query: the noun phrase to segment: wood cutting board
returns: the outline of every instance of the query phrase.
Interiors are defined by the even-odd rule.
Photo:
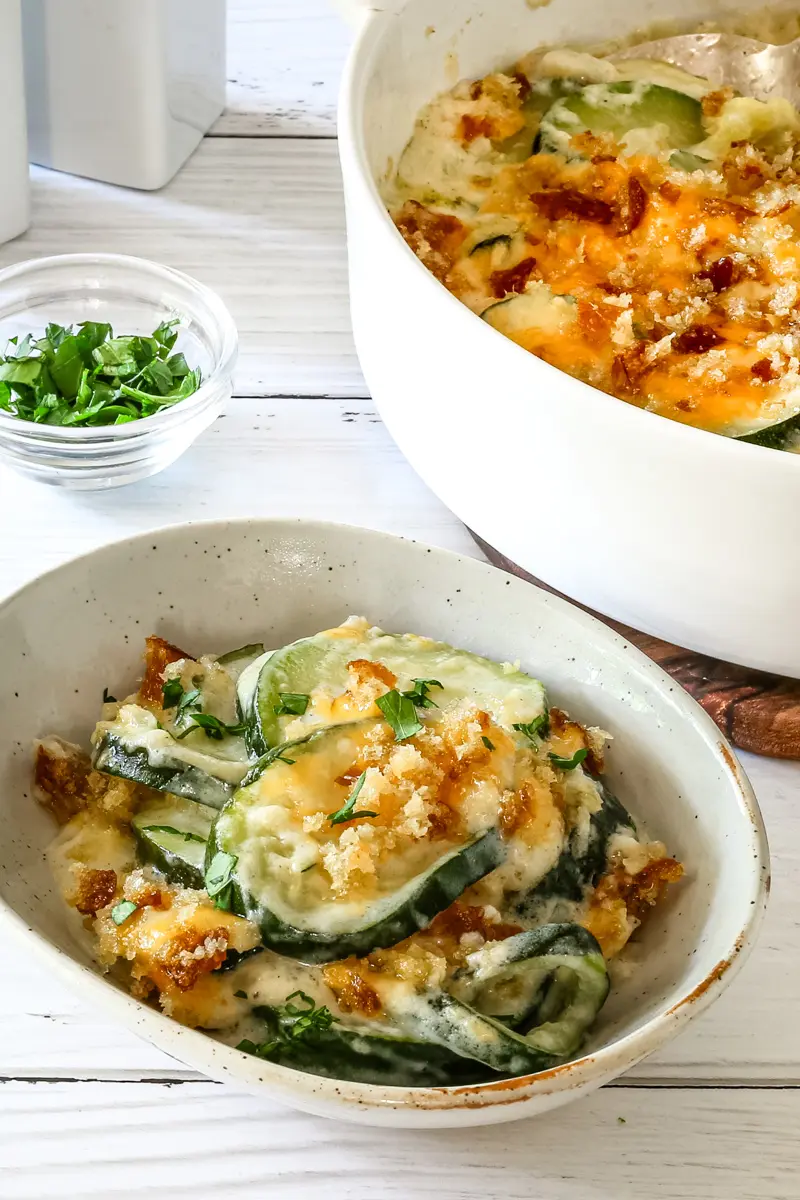
[[[771,757],[800,760],[800,682],[715,659],[677,646],[640,632],[579,605],[634,644],[674,678],[704,709],[733,744],[741,749]],[[528,573],[495,550],[470,529],[471,535],[492,564],[556,595],[562,595]]]

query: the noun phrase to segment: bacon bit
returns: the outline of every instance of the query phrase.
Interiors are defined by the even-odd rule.
[[[342,962],[328,965],[323,970],[323,977],[327,985],[335,995],[339,1006],[343,1012],[357,1012],[366,1017],[376,1017],[382,1009],[380,997],[359,973],[360,963],[355,958]]]
[[[699,324],[691,327],[675,338],[672,344],[672,349],[679,353],[700,355],[723,343],[725,339],[715,330],[709,326]]]
[[[397,678],[385,664],[366,659],[357,659],[347,663],[347,670],[355,675],[358,684],[362,685],[369,681],[376,680],[384,684],[389,689],[394,688],[397,683]]]
[[[578,314],[577,320],[581,331],[591,339],[599,341],[607,336],[610,323],[604,313],[595,305],[589,301],[579,300],[577,308]]]
[[[523,260],[512,268],[492,272],[489,282],[494,296],[500,298],[510,293],[522,293],[537,266],[537,260],[532,257]]]
[[[565,188],[544,192],[531,193],[530,199],[549,220],[574,219],[591,221],[604,225],[612,224],[615,212],[609,203],[570,189]]]
[[[651,862],[635,875],[630,875],[620,866],[602,878],[599,882],[592,899],[592,904],[599,903],[606,899],[620,899],[624,901],[628,914],[636,920],[641,921],[649,909],[657,905],[662,899],[668,885],[679,881],[685,873],[682,865],[673,858],[665,857]]]
[[[699,273],[699,278],[711,282],[713,289],[716,293],[726,290],[733,285],[737,273],[737,269],[733,259],[724,255]]]
[[[469,114],[465,114],[460,118],[459,131],[459,137],[463,144],[469,144],[480,137],[491,138],[493,130],[492,121],[487,117],[475,117]]]
[[[145,673],[139,689],[139,700],[144,704],[151,704],[160,708],[163,700],[163,673],[168,664],[192,657],[172,644],[157,636],[153,635],[146,638],[145,661]]]
[[[457,900],[454,904],[437,915],[426,932],[434,937],[459,939],[464,933],[477,932],[487,941],[503,940],[522,931],[522,927],[513,923],[492,922],[487,920],[484,907],[467,905]]]
[[[79,912],[86,915],[94,915],[97,911],[110,903],[116,893],[117,879],[115,871],[110,869],[95,869],[80,867],[78,875],[78,883],[73,903]]]
[[[753,215],[752,210],[738,203],[718,197],[705,197],[700,204],[704,212],[711,216],[730,216],[741,223]]]
[[[751,373],[765,383],[774,380],[777,376],[777,372],[775,372],[769,359],[763,357],[751,366]]]
[[[50,811],[60,825],[64,825],[87,805],[87,784],[91,766],[88,757],[76,749],[59,743],[57,752],[43,743],[37,747],[34,772],[34,783],[42,794],[39,798],[41,804]]]
[[[623,186],[617,198],[618,206],[618,231],[620,235],[629,235],[641,222],[645,213],[648,199],[646,190],[641,183],[635,176],[630,176]]]
[[[227,953],[229,931],[223,926],[209,930],[200,930],[189,927],[179,930],[163,947],[157,956],[159,965],[170,981],[181,991],[188,991],[195,985],[202,974],[209,973],[222,965]],[[210,955],[195,957],[194,952],[209,940],[219,943],[217,947]]]
[[[659,186],[659,194],[669,203],[676,203],[680,198],[682,194],[680,187],[670,181],[666,181]]]
[[[638,395],[640,390],[640,381],[647,371],[648,367],[644,357],[645,348],[644,343],[638,343],[614,357],[611,370],[611,382],[615,395],[629,397]]]
[[[732,88],[728,87],[723,88],[710,92],[703,97],[701,102],[702,112],[704,116],[713,118],[719,115],[725,103],[733,97],[734,93]]]
[[[521,72],[514,72],[511,77],[518,85],[518,95],[520,103],[524,104],[531,95],[532,89],[530,82],[526,75]]]
[[[467,231],[460,219],[449,214],[433,212],[418,202],[409,199],[395,217],[395,224],[411,249],[437,278],[443,281],[454,262]]]

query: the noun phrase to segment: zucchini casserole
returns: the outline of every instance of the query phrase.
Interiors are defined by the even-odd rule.
[[[647,840],[604,780],[605,734],[548,705],[543,685],[522,671],[417,635],[384,633],[360,617],[270,652],[255,644],[218,657],[194,657],[158,637],[147,638],[144,674],[137,692],[120,702],[106,693],[89,752],[53,736],[36,747],[35,792],[61,826],[47,854],[64,899],[93,939],[95,958],[131,994],[249,1054],[289,1067],[342,1079],[400,1085],[459,1085],[539,1072],[577,1054],[609,992],[609,965],[683,870],[661,842]]]
[[[434,99],[418,116],[410,141],[384,188],[384,199],[402,236],[417,256],[450,291],[488,324],[539,358],[590,385],[651,412],[712,432],[783,450],[800,451],[800,113],[785,99],[758,102],[661,62],[553,49],[529,55],[507,70],[462,83]]]

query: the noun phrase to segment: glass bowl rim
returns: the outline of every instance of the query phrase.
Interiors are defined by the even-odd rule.
[[[222,335],[222,345],[213,371],[204,379],[195,393],[174,405],[152,415],[119,425],[87,427],[61,426],[25,420],[0,410],[0,431],[14,435],[17,439],[48,442],[60,440],[74,444],[134,439],[163,431],[171,425],[180,424],[213,401],[213,392],[221,381],[231,377],[238,353],[238,330],[229,309],[217,292],[185,272],[148,259],[130,255],[97,252],[44,256],[21,261],[0,270],[0,287],[36,272],[58,267],[119,266],[159,279],[166,283],[195,293],[208,310],[211,323],[216,323]]]

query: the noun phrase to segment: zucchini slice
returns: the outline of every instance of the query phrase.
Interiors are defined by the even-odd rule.
[[[336,852],[347,824],[333,826],[327,822],[347,798],[353,783],[343,783],[368,745],[368,735],[378,722],[370,720],[321,730],[269,754],[269,763],[253,772],[252,782],[239,789],[217,817],[208,845],[207,866],[219,852],[231,857],[232,908],[260,926],[264,944],[278,953],[312,963],[328,962],[392,945],[425,927],[466,889],[505,860],[506,848],[497,828],[491,827],[458,843],[451,839],[413,841],[405,847],[399,844],[388,867],[380,862],[371,891],[340,896],[333,890],[324,851]],[[311,832],[304,830],[304,817],[325,813],[325,826]]]
[[[795,414],[749,433],[739,435],[737,440],[774,449],[792,452],[800,452],[800,414]]]
[[[636,149],[658,154],[666,149],[681,150],[701,143],[706,135],[702,120],[702,109],[699,100],[673,88],[637,80],[590,84],[573,94],[559,98],[543,116],[534,148],[535,152],[558,154],[571,158],[580,157],[572,143],[574,136],[587,132],[595,134],[609,133],[621,144],[634,130],[642,131],[636,142]]]
[[[253,1013],[265,1019],[265,1037],[269,1050],[259,1055],[257,1046],[247,1047],[247,1051],[283,1066],[334,1079],[394,1086],[446,1086],[474,1084],[498,1078],[496,1073],[473,1060],[465,1058],[446,1047],[407,1037],[387,1029],[352,1028],[335,1021],[328,1030],[316,1032],[312,1038],[278,1040],[273,1046],[267,1039],[274,1039],[278,1017],[274,1010],[259,1005]]]
[[[204,805],[173,795],[144,804],[134,815],[131,824],[141,860],[154,866],[169,882],[190,888],[203,888],[206,847],[213,819],[213,811]]]
[[[576,1053],[609,993],[609,981],[605,961],[595,938],[583,927],[567,923],[548,925],[488,945],[469,957],[469,977],[454,981],[460,995],[440,990],[412,993],[407,986],[391,984],[380,991],[385,1010],[406,1034],[436,1043],[510,1076],[544,1071]],[[503,1022],[518,1023],[523,1017],[527,1024],[516,1029]],[[470,996],[471,1004],[458,996]]]
[[[250,741],[259,754],[285,741],[287,726],[298,718],[278,715],[281,694],[304,694],[311,697],[306,714],[301,719],[311,728],[349,722],[365,714],[344,697],[349,681],[347,664],[355,659],[381,663],[397,677],[397,688],[409,689],[417,678],[434,679],[443,685],[435,693],[435,702],[441,709],[453,700],[466,698],[487,711],[497,723],[509,729],[514,723],[528,723],[546,711],[544,688],[540,682],[521,671],[445,644],[412,634],[390,635],[365,625],[342,626],[293,643],[271,654],[263,666],[247,709],[240,689],[245,723],[251,727]],[[242,676],[242,688],[251,681]]]
[[[602,807],[590,817],[588,835],[584,835],[578,829],[573,830],[568,844],[562,852],[556,864],[532,890],[521,897],[516,906],[517,913],[529,919],[535,919],[536,910],[543,901],[558,899],[570,902],[580,902],[584,897],[586,887],[595,885],[608,868],[608,847],[611,837],[619,832],[628,832],[634,837],[636,833],[633,819],[621,803],[597,777],[592,779],[602,795]]]
[[[561,333],[577,320],[577,305],[573,297],[556,295],[543,283],[533,282],[524,293],[513,295],[492,305],[482,313],[482,320],[505,335],[513,338],[529,330],[556,334]]]
[[[237,682],[244,670],[256,660],[265,654],[265,649],[262,643],[252,643],[228,652],[217,659],[218,664],[224,667],[230,677]]]
[[[137,705],[123,705],[114,721],[99,724],[92,759],[94,768],[103,773],[129,779],[151,788],[192,799],[215,808],[221,808],[245,776],[250,766],[242,739],[233,737],[213,742],[199,729],[179,741],[161,726],[150,711]]]

